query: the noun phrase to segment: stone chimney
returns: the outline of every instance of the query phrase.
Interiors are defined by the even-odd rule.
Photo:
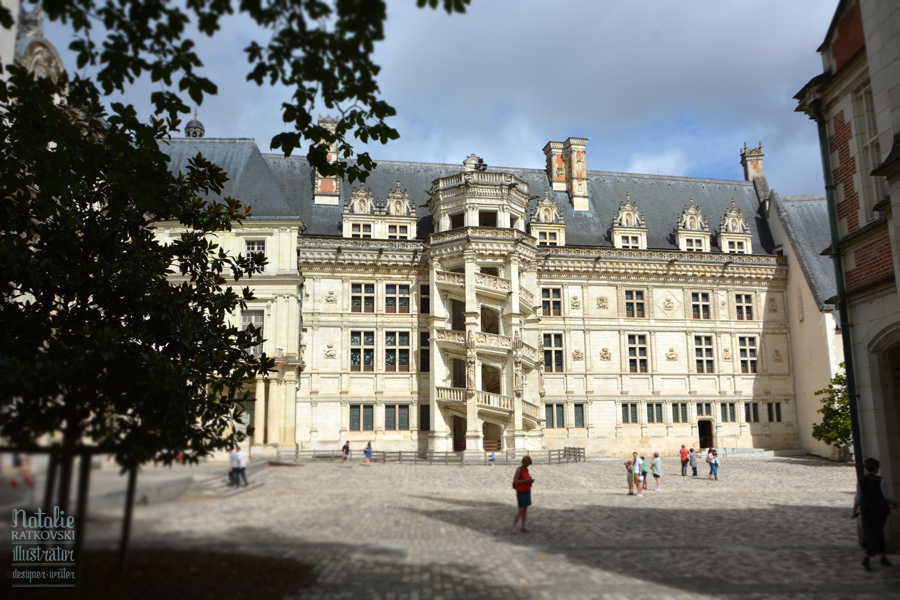
[[[315,204],[339,205],[340,201],[340,179],[335,176],[324,177],[316,169],[315,177],[314,200]],[[318,125],[333,133],[336,130],[337,120],[333,118],[319,116]],[[329,147],[327,155],[327,160],[331,162],[335,161],[337,157],[337,146],[336,142]]]
[[[741,164],[744,169],[745,181],[753,181],[758,178],[765,178],[763,167],[763,158],[764,156],[761,141],[757,148],[748,149],[745,141],[744,146],[740,153],[741,157]]]
[[[575,211],[589,211],[589,202],[587,190],[586,163],[586,152],[587,138],[576,138],[570,137],[564,142],[550,141],[543,149],[546,159],[547,176],[553,191],[567,191]]]

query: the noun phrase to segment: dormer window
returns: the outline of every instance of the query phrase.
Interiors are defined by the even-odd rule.
[[[690,200],[690,206],[686,205],[679,219],[676,230],[676,238],[680,250],[687,252],[709,252],[711,235],[705,217],[701,214],[699,206],[694,206],[692,197]]]
[[[351,237],[353,238],[372,239],[372,224],[360,224],[356,223],[351,225]]]
[[[720,222],[719,245],[723,252],[735,254],[752,254],[752,235],[749,226],[743,217],[740,209],[736,208],[734,200],[732,200],[731,207],[722,218]]]
[[[557,246],[557,234],[554,232],[548,232],[542,231],[538,233],[539,246]]]
[[[529,227],[531,235],[537,238],[539,246],[565,246],[565,223],[556,203],[549,195],[549,190],[545,190],[545,198],[537,203],[531,214]]]
[[[388,227],[388,239],[408,239],[408,226],[390,225]]]
[[[630,195],[626,195],[626,200],[620,204],[618,212],[614,219],[612,229],[612,239],[616,248],[627,249],[647,249],[647,236],[644,218],[640,213],[636,203],[630,202]]]

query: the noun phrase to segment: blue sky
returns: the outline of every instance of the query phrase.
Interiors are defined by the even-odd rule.
[[[402,138],[387,145],[359,146],[377,159],[459,163],[472,152],[491,165],[542,168],[545,142],[575,136],[589,138],[587,157],[588,169],[730,179],[742,179],[738,149],[763,142],[768,183],[782,194],[823,193],[817,135],[813,122],[795,110],[794,94],[823,68],[816,48],[822,42],[838,0],[761,0],[751,3],[728,0],[661,1],[525,0],[474,0],[464,16],[416,8],[414,0],[389,0],[385,40],[376,47],[375,61],[383,67],[379,79],[384,99],[398,110],[391,122]],[[281,130],[280,104],[289,98],[288,89],[257,86],[243,79],[248,67],[241,50],[252,37],[266,38],[237,15],[214,38],[196,38],[209,76],[219,85],[219,96],[206,98],[198,113],[209,137],[252,137],[267,152],[270,138]],[[71,35],[60,26],[49,23],[44,34],[61,50],[67,68],[75,61],[65,50]],[[150,85],[139,83],[125,98],[147,115]]]

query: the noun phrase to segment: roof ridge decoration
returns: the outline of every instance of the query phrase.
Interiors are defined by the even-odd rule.
[[[360,187],[351,191],[351,198],[345,203],[344,214],[373,214],[376,207],[373,198],[373,194],[371,188],[367,189]]]
[[[751,234],[749,225],[743,217],[741,209],[736,207],[734,199],[731,199],[731,209],[726,211],[720,222],[720,233]]]
[[[545,197],[537,203],[531,213],[530,220],[533,223],[564,224],[564,219],[562,215],[559,211],[558,206],[554,199],[550,198],[549,191],[545,188]]]
[[[409,194],[407,190],[400,191],[400,181],[398,176],[397,182],[397,186],[395,190],[389,190],[387,201],[386,200],[388,214],[394,216],[413,216],[409,200]]]
[[[646,229],[646,225],[642,214],[640,214],[637,204],[630,201],[630,194],[626,194],[626,200],[620,203],[618,211],[613,223],[613,227],[639,228]]]
[[[677,227],[677,231],[698,231],[709,232],[707,221],[700,211],[699,205],[695,206],[693,202],[693,198],[691,195],[690,200],[690,205],[685,205]]]
[[[465,172],[470,172],[477,171],[481,172],[486,171],[487,165],[480,156],[479,157],[473,153],[468,156],[463,162]]]

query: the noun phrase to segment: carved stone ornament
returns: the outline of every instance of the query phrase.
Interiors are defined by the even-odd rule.
[[[612,357],[611,353],[608,348],[604,347],[601,351],[599,355],[600,360],[603,361],[609,361],[613,358]]]
[[[572,309],[579,309],[581,308],[580,299],[578,296],[573,296],[570,300],[570,304]]]
[[[723,312],[727,310],[727,302],[724,300],[723,299],[720,303],[720,306]]]
[[[597,300],[597,308],[603,310],[609,309],[608,308],[608,298],[606,297],[598,297]]]
[[[621,202],[617,213],[613,222],[613,227],[640,228],[646,229],[643,215],[641,215],[636,204],[630,201],[630,195],[627,193],[625,202]]]
[[[572,359],[575,361],[580,361],[584,359],[584,357],[583,352],[579,349],[575,349],[572,354]]]
[[[670,347],[666,353],[666,357],[667,361],[677,361],[678,359],[678,354],[676,350],[672,347]]]
[[[374,204],[372,190],[361,187],[352,191],[349,203],[345,208],[345,213],[360,214],[372,214],[374,209]]]
[[[555,201],[549,197],[549,191],[545,188],[545,195],[543,199],[537,203],[531,214],[530,222],[534,223],[539,223],[562,224],[564,221]]]
[[[783,358],[782,355],[778,349],[775,349],[773,353],[773,361],[776,362],[782,362]]]
[[[731,354],[731,350],[727,347],[723,349],[723,360],[726,361],[731,361],[732,359]]]
[[[775,299],[771,297],[768,301],[768,310],[771,312],[776,313],[778,312],[777,303]]]
[[[467,358],[467,388],[474,391],[476,384],[476,359],[471,356]]]
[[[332,304],[336,304],[337,302],[337,297],[334,291],[328,291],[328,292],[325,298],[326,303]]]
[[[476,346],[474,331],[470,329],[467,334],[466,341],[466,349],[474,349]]]
[[[695,207],[692,196],[690,199],[690,206],[685,205],[683,212],[679,219],[678,226],[678,231],[709,232],[707,221],[700,211],[699,206]]]
[[[750,227],[743,218],[741,209],[736,207],[734,200],[732,200],[731,207],[722,218],[720,222],[720,232],[727,233],[750,234]]]
[[[324,351],[324,355],[326,359],[334,359],[337,357],[337,353],[334,348],[333,344],[328,344]]]
[[[514,389],[521,389],[522,385],[523,378],[521,361],[516,360],[514,364]]]
[[[410,214],[411,210],[409,200],[409,195],[407,190],[400,191],[400,182],[398,177],[397,184],[397,189],[389,191],[387,203],[388,213],[394,216],[413,216]]]
[[[670,297],[666,297],[663,302],[662,304],[662,308],[666,311],[671,311],[675,308],[675,304],[674,300]]]

